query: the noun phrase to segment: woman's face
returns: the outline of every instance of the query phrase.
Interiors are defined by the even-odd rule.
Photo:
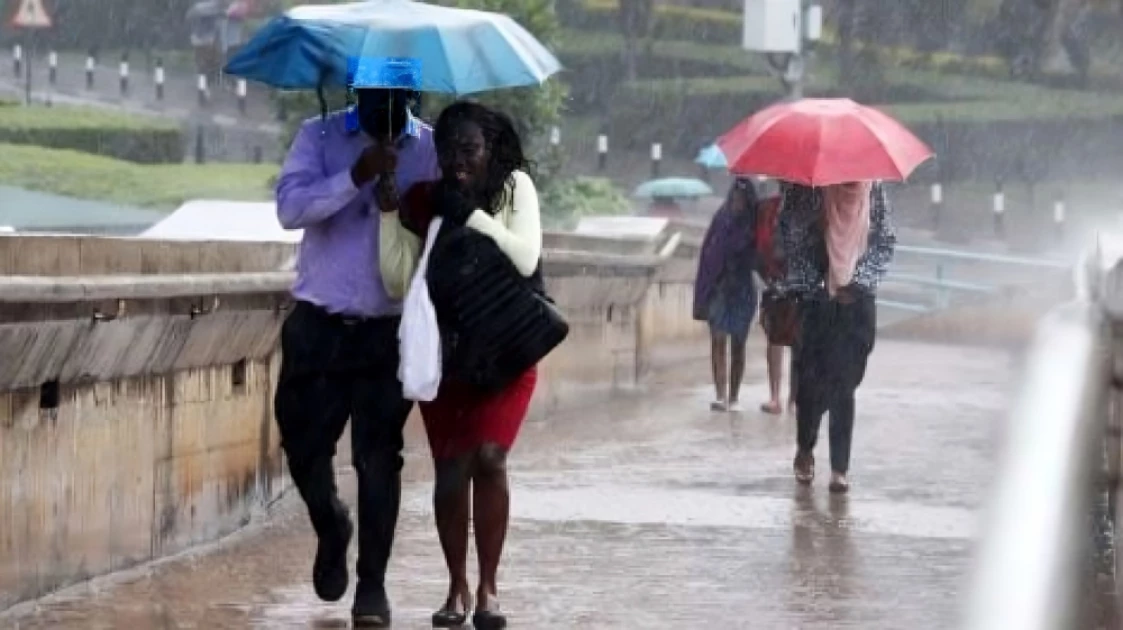
[[[474,188],[482,182],[486,172],[488,161],[488,152],[485,139],[479,125],[474,122],[465,120],[457,123],[448,139],[447,145],[439,148],[438,157],[442,171],[447,176],[454,177],[463,187]]]

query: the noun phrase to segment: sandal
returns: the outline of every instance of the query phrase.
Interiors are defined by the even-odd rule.
[[[728,404],[724,401],[720,400],[716,400],[710,403],[710,410],[717,412],[723,412],[728,411]]]
[[[771,415],[780,415],[783,410],[780,404],[774,401],[763,403],[760,407],[760,409],[763,413]]]
[[[432,628],[459,628],[464,626],[468,620],[468,612],[472,606],[472,598],[469,593],[465,592],[459,596],[446,602],[444,607],[432,614]],[[455,607],[458,602],[461,608]]]
[[[796,480],[799,484],[807,485],[811,484],[814,478],[814,458],[812,454],[805,452],[799,452],[796,456],[793,465],[794,472]]]

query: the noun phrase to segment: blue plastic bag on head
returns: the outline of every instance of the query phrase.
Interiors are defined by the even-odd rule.
[[[352,57],[348,59],[347,73],[348,103],[345,121],[346,129],[353,133],[359,130],[358,114],[353,91],[363,89],[400,89],[421,91],[421,65],[419,59],[404,57]]]

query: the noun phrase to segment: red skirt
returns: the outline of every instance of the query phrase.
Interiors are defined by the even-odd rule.
[[[438,460],[454,458],[475,450],[486,443],[494,443],[506,450],[512,447],[525,417],[537,382],[537,367],[532,367],[500,392],[488,395],[462,383],[442,382],[436,400],[419,404],[433,458]]]

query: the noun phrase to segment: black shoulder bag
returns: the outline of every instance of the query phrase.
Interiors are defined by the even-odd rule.
[[[568,336],[569,326],[545,291],[540,265],[531,278],[524,278],[491,238],[473,229],[450,226],[442,229],[430,255],[427,280],[441,330],[444,377],[469,384],[487,392],[497,392],[542,360]]]

